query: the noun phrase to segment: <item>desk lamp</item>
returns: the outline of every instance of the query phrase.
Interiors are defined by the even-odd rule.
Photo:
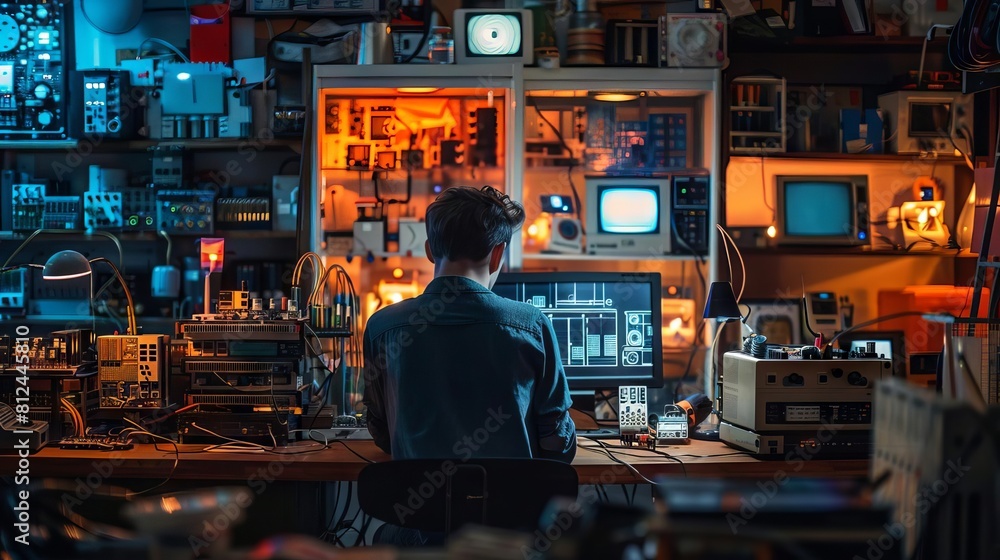
[[[703,318],[715,320],[719,326],[710,348],[710,366],[706,376],[706,392],[710,399],[715,401],[717,397],[715,388],[717,384],[716,365],[716,346],[723,327],[726,323],[742,320],[742,314],[731,283],[727,281],[716,281],[711,284],[706,301]],[[718,425],[717,420],[708,426],[695,430],[690,437],[695,439],[719,440]],[[714,415],[718,417],[718,411],[713,411]]]
[[[129,289],[119,270],[112,261],[102,257],[89,260],[78,252],[70,250],[64,250],[56,253],[49,258],[42,269],[43,280],[66,280],[88,276],[92,276],[92,263],[101,262],[107,264],[114,273],[115,277],[122,286],[127,302],[128,334],[134,335],[138,334],[136,323],[133,299]]]

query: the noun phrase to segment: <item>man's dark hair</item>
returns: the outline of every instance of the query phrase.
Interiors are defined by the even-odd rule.
[[[524,222],[525,214],[522,206],[494,188],[487,186],[480,189],[469,187],[455,187],[447,189],[428,207],[426,214],[426,229],[431,252],[435,259],[479,261],[487,257],[492,248],[502,243],[510,244],[513,234]]]

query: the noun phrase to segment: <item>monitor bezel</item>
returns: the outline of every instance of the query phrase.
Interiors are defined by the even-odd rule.
[[[846,175],[825,174],[821,175],[775,175],[775,217],[777,232],[777,244],[798,245],[845,246],[870,245],[870,232],[866,232],[864,240],[858,237],[862,227],[859,218],[859,212],[868,210],[859,208],[859,191],[868,187],[868,177],[864,175]],[[787,233],[787,217],[786,184],[798,182],[837,183],[848,183],[850,191],[849,209],[851,230],[849,234],[841,235],[804,235]]]
[[[514,272],[500,274],[494,286],[503,283],[601,282],[623,282],[648,284],[650,288],[651,319],[656,331],[653,337],[653,368],[652,376],[615,377],[613,381],[596,379],[588,373],[583,376],[572,375],[568,369],[566,374],[570,392],[576,392],[586,390],[608,389],[628,385],[641,385],[653,388],[662,388],[664,383],[663,369],[661,300],[662,294],[661,276],[659,272],[626,273],[620,272]]]

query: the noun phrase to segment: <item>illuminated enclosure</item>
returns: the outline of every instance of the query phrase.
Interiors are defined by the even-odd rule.
[[[515,196],[524,203],[528,219],[522,231],[521,269],[525,271],[562,271],[659,273],[662,280],[662,327],[665,377],[678,377],[687,371],[692,353],[703,351],[707,341],[704,330],[699,330],[705,283],[714,279],[719,234],[714,229],[718,220],[717,187],[720,176],[718,138],[720,74],[715,69],[575,68],[551,69],[529,68],[524,70],[524,122],[519,139],[523,147],[523,181],[515,185]]]
[[[312,246],[330,262],[338,262],[351,270],[368,315],[384,305],[418,294],[432,277],[432,267],[424,255],[425,228],[422,221],[428,204],[443,190],[453,186],[492,186],[510,194],[510,184],[520,178],[519,151],[511,132],[519,115],[516,110],[514,81],[520,79],[520,68],[504,64],[405,67],[385,65],[317,67],[315,76],[314,169]]]
[[[523,137],[525,166],[522,198],[527,209],[529,225],[523,233],[524,259],[574,259],[581,255],[618,260],[700,259],[711,254],[712,225],[716,222],[712,199],[717,175],[716,133],[718,76],[714,70],[620,69],[598,73],[580,69],[547,70],[529,69],[525,71],[525,93]],[[567,204],[552,204],[552,200],[565,200]]]

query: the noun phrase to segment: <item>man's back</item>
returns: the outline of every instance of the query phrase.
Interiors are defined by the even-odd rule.
[[[365,333],[365,401],[369,408],[369,428],[377,444],[398,459],[419,458],[538,457],[570,461],[575,453],[575,429],[567,413],[570,399],[551,324],[535,307],[499,297],[475,281],[459,276],[441,276],[430,283],[422,296],[392,305],[370,317]]]

